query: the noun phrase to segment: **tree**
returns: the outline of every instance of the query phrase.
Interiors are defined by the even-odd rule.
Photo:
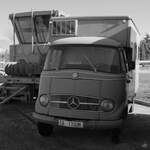
[[[140,58],[140,60],[150,60],[150,34],[146,33],[146,34],[143,39],[142,41],[141,39],[139,52]]]

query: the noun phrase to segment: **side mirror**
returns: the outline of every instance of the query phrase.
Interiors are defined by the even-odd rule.
[[[129,70],[134,70],[135,68],[135,61],[131,61],[127,64],[129,65]]]

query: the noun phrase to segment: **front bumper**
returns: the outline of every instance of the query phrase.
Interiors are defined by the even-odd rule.
[[[122,123],[123,123],[123,119],[117,120],[105,121],[99,120],[101,121],[95,120],[73,120],[73,119],[70,121],[79,121],[83,122],[83,128],[94,129],[111,129],[121,127]],[[58,126],[58,121],[62,119],[64,120],[68,120],[67,119],[54,117],[52,116],[42,115],[34,112],[33,114],[33,118],[34,118],[36,122],[41,122],[53,125],[54,126]],[[69,119],[68,119],[69,121],[71,120]]]

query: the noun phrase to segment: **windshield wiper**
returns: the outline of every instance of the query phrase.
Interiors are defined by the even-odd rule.
[[[85,55],[83,54],[84,57],[87,61],[94,71],[95,72],[97,72],[97,70],[95,66],[91,60]]]

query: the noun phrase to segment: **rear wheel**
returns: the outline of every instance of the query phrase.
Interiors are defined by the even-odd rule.
[[[40,123],[37,123],[37,126],[39,134],[45,137],[46,137],[50,136],[53,132],[53,126],[48,124],[42,123],[38,122]]]

